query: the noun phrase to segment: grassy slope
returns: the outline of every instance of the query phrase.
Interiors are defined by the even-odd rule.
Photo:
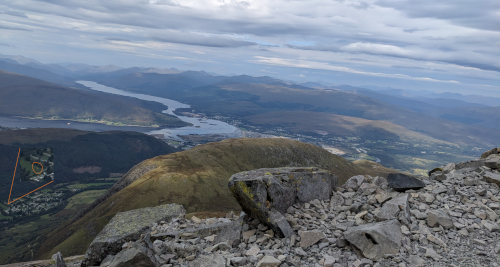
[[[0,115],[48,119],[61,119],[98,122],[119,125],[127,125],[150,126],[158,125],[165,126],[183,126],[188,125],[175,117],[159,112],[165,107],[160,104],[97,92],[79,90],[53,84],[25,76],[0,71]]]
[[[138,179],[130,179],[128,186],[107,198],[79,219],[63,227],[58,229],[48,236],[40,252],[40,257],[47,257],[54,251],[61,251],[65,255],[71,255],[83,253],[88,245],[95,236],[117,212],[166,203],[179,203],[185,206],[188,212],[195,212],[208,211],[212,212],[234,210],[238,210],[239,206],[230,193],[227,187],[228,177],[237,172],[266,167],[293,166],[318,166],[332,171],[337,174],[342,182],[352,175],[363,173],[376,174],[387,174],[390,170],[368,164],[364,166],[358,166],[315,146],[287,139],[230,139],[220,142],[207,144],[198,146],[190,150],[153,158],[145,161],[136,166],[128,175]],[[142,169],[150,169],[142,175],[136,175]]]
[[[436,143],[452,145],[451,143],[436,139],[421,133],[416,132],[399,125],[386,121],[374,120],[370,120],[354,117],[321,112],[303,111],[277,111],[245,117],[250,122],[257,125],[265,125],[269,127],[285,125],[291,130],[298,133],[303,132],[307,129],[312,133],[316,130],[326,131],[331,134],[341,136],[361,136],[368,137],[376,129],[380,132],[384,132],[383,137],[388,137],[394,135],[405,141],[419,141],[429,143]],[[376,140],[381,137],[374,136]]]

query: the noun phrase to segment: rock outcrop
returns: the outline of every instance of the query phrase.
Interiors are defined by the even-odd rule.
[[[480,160],[443,166],[432,172],[429,179],[423,178],[407,186],[391,187],[391,182],[382,177],[354,176],[343,185],[329,191],[326,198],[323,189],[310,190],[320,183],[326,186],[317,174],[323,172],[316,169],[295,168],[284,176],[273,168],[273,172],[258,170],[233,177],[229,187],[241,191],[234,194],[252,195],[244,201],[254,201],[251,207],[266,206],[261,211],[282,216],[275,220],[288,226],[288,235],[280,236],[283,226],[277,226],[269,223],[268,218],[242,213],[239,217],[229,214],[224,218],[187,218],[181,216],[155,224],[143,231],[140,238],[123,243],[119,251],[112,254],[101,254],[101,266],[193,266],[338,266],[500,266],[500,189],[498,184],[485,178],[488,173],[499,174],[499,170],[485,166],[486,159],[494,158],[493,153]],[[296,192],[301,188],[290,186],[291,180],[313,185],[307,192],[318,192],[305,197]],[[291,179],[290,174],[301,179]],[[291,195],[282,196],[284,192]],[[286,203],[277,203],[282,200]]]
[[[316,168],[307,168],[288,167],[284,168],[279,168],[261,169],[243,172],[235,174],[230,178],[229,185],[230,190],[238,201],[243,210],[248,213],[251,217],[256,218],[270,227],[280,236],[289,237],[292,235],[291,228],[282,214],[286,212],[289,207],[294,204],[307,202],[316,199],[328,199],[337,181],[337,177],[327,171]]]
[[[157,222],[167,220],[181,216],[185,214],[184,208],[180,205],[174,204],[168,204],[155,207],[151,207],[122,212],[115,215],[111,220],[92,242],[87,251],[82,266],[91,266],[100,264],[107,255],[113,255],[121,251],[123,244],[129,241],[136,240],[150,227]]]

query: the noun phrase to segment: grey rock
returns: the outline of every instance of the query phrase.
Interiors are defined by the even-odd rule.
[[[246,264],[247,263],[247,259],[244,257],[234,257],[230,259],[231,264],[235,266],[242,266]]]
[[[52,255],[52,259],[54,262],[53,266],[56,267],[66,267],[66,265],[61,253],[62,252],[57,252],[56,254]]]
[[[102,262],[101,261],[100,267],[109,267],[115,256],[113,255],[107,255]]]
[[[315,244],[319,241],[327,237],[325,235],[323,232],[317,230],[313,230],[311,231],[299,231],[298,233],[300,237],[300,241],[299,245],[303,248],[307,248]]]
[[[453,222],[452,220],[445,211],[439,210],[432,210],[428,212],[427,217],[427,224],[431,227],[435,227],[439,225],[440,225],[447,229],[453,227]]]
[[[425,265],[425,261],[420,257],[416,255],[410,255],[408,260],[411,266],[420,267]]]
[[[260,252],[260,248],[257,246],[255,245],[253,246],[249,249],[246,251],[245,255],[250,256],[255,256]]]
[[[485,181],[492,183],[494,183],[498,185],[500,185],[500,174],[495,172],[487,171],[483,174],[483,176]]]
[[[334,210],[338,209],[340,207],[344,204],[344,200],[343,195],[336,191],[334,191],[333,190],[332,195],[330,202],[330,208]]]
[[[323,262],[324,260],[323,266],[326,267],[333,267],[335,262],[335,258],[329,255],[324,255]]]
[[[129,266],[140,267],[144,267],[159,266],[152,252],[149,252],[146,247],[143,246],[136,242],[132,246],[121,251],[115,255],[109,266],[112,267],[125,267]]]
[[[500,225],[497,223],[486,220],[483,220],[481,223],[488,231],[493,232],[500,232]]]
[[[280,265],[281,261],[277,259],[272,256],[266,255],[257,263],[257,267],[276,267]]]
[[[397,219],[400,213],[408,220],[410,215],[408,206],[408,202],[409,194],[403,194],[396,197],[384,203],[383,205],[375,215],[378,221],[388,220],[393,219]]]
[[[498,147],[485,152],[481,155],[481,159],[484,159],[491,155],[496,154],[500,154],[500,148]]]
[[[363,175],[358,175],[350,178],[345,182],[344,187],[348,189],[351,189],[355,191],[360,187],[363,182],[364,182],[365,178]]]
[[[180,205],[176,204],[168,204],[155,207],[144,208],[123,212],[117,213],[92,242],[87,250],[82,266],[88,266],[99,265],[102,260],[109,254],[116,254],[122,249],[122,245],[128,241],[136,240],[154,223],[169,220],[175,217],[183,216],[185,212],[184,208]]]
[[[194,227],[190,227],[175,231],[158,232],[151,235],[151,240],[162,240],[168,237],[175,237],[188,234],[194,236],[202,238],[207,238],[215,243],[226,242],[231,246],[240,239],[242,229],[243,225],[243,221],[245,217],[245,213],[242,213],[237,220],[229,220],[226,222],[216,222],[211,224],[205,225],[201,224]]]
[[[221,242],[216,244],[209,250],[212,252],[219,250],[228,250],[232,247],[226,242]]]
[[[485,166],[486,166],[492,169],[500,169],[500,154],[494,154],[487,157],[484,162]]]
[[[433,173],[429,175],[429,178],[432,180],[443,181],[447,179],[447,175],[445,174],[441,171],[433,171],[435,172],[431,172]]]
[[[295,253],[300,256],[302,257],[306,257],[308,255],[301,247],[297,247],[296,249],[295,247]]]
[[[237,173],[231,176],[228,184],[229,188],[239,203],[243,210],[253,218],[257,218],[260,222],[269,226],[278,236],[290,237],[289,228],[277,213],[285,213],[289,207],[296,203],[302,203],[311,201],[315,199],[324,200],[329,199],[332,189],[337,185],[337,177],[327,171],[312,167],[308,168],[290,167],[281,168],[261,169]],[[274,215],[274,221],[282,224],[281,228],[273,222],[271,215]],[[270,213],[273,209],[278,212]]]
[[[292,228],[284,216],[279,212],[273,209],[270,209],[272,210],[268,213],[269,218],[268,222],[270,226],[274,232],[280,233],[280,236],[287,237],[291,237],[294,233],[293,229]]]
[[[194,267],[225,267],[226,265],[226,261],[224,257],[222,255],[218,254],[212,254],[210,255],[201,255],[190,263],[189,266]]]
[[[475,160],[458,163],[455,165],[455,169],[457,170],[469,168],[474,169],[480,168],[480,167],[484,166],[484,159],[479,159],[481,160]]]
[[[387,254],[394,254],[398,253],[401,246],[401,240],[403,236],[401,232],[401,224],[396,220],[383,221],[385,222],[372,223],[349,228],[344,234],[346,240],[360,250],[364,256],[370,259],[378,259],[382,258]]]
[[[419,189],[424,187],[425,185],[422,181],[414,177],[407,175],[399,173],[393,173],[389,174],[387,179],[389,187],[390,187],[397,191],[402,192],[403,192],[410,189]]]

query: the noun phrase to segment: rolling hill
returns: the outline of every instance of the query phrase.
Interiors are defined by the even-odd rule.
[[[332,171],[338,176],[341,183],[351,176],[362,173],[383,175],[393,171],[375,164],[362,161],[357,165],[313,145],[287,139],[275,138],[273,139],[230,139],[215,143],[210,143],[198,146],[190,150],[153,158],[142,162],[134,167],[119,181],[114,185],[106,195],[96,202],[80,217],[46,235],[45,240],[40,247],[39,256],[43,258],[55,251],[61,251],[66,255],[83,253],[93,238],[102,228],[117,212],[167,203],[178,203],[184,205],[188,212],[207,213],[226,212],[230,210],[239,210],[239,206],[227,188],[227,182],[230,176],[237,172],[259,168],[285,166],[317,166]]]
[[[174,116],[161,113],[165,107],[161,104],[97,92],[87,91],[61,86],[26,76],[0,71],[0,115],[44,119],[59,119],[103,123],[116,125],[155,126],[163,126],[176,127],[188,125]]]

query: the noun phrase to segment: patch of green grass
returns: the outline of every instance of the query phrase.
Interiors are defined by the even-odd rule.
[[[91,204],[94,201],[101,196],[106,193],[107,189],[102,189],[104,190],[90,190],[79,193],[75,195],[68,199],[68,203],[65,208],[66,209],[72,209],[79,206]]]
[[[112,177],[108,178],[102,178],[94,179],[97,181],[102,181],[115,182],[121,179],[121,177]]]
[[[76,184],[72,184],[67,187],[70,189],[80,189],[78,190],[86,189],[90,187],[106,186],[110,186],[114,184],[115,183],[89,183],[81,184],[83,183],[78,183]]]

